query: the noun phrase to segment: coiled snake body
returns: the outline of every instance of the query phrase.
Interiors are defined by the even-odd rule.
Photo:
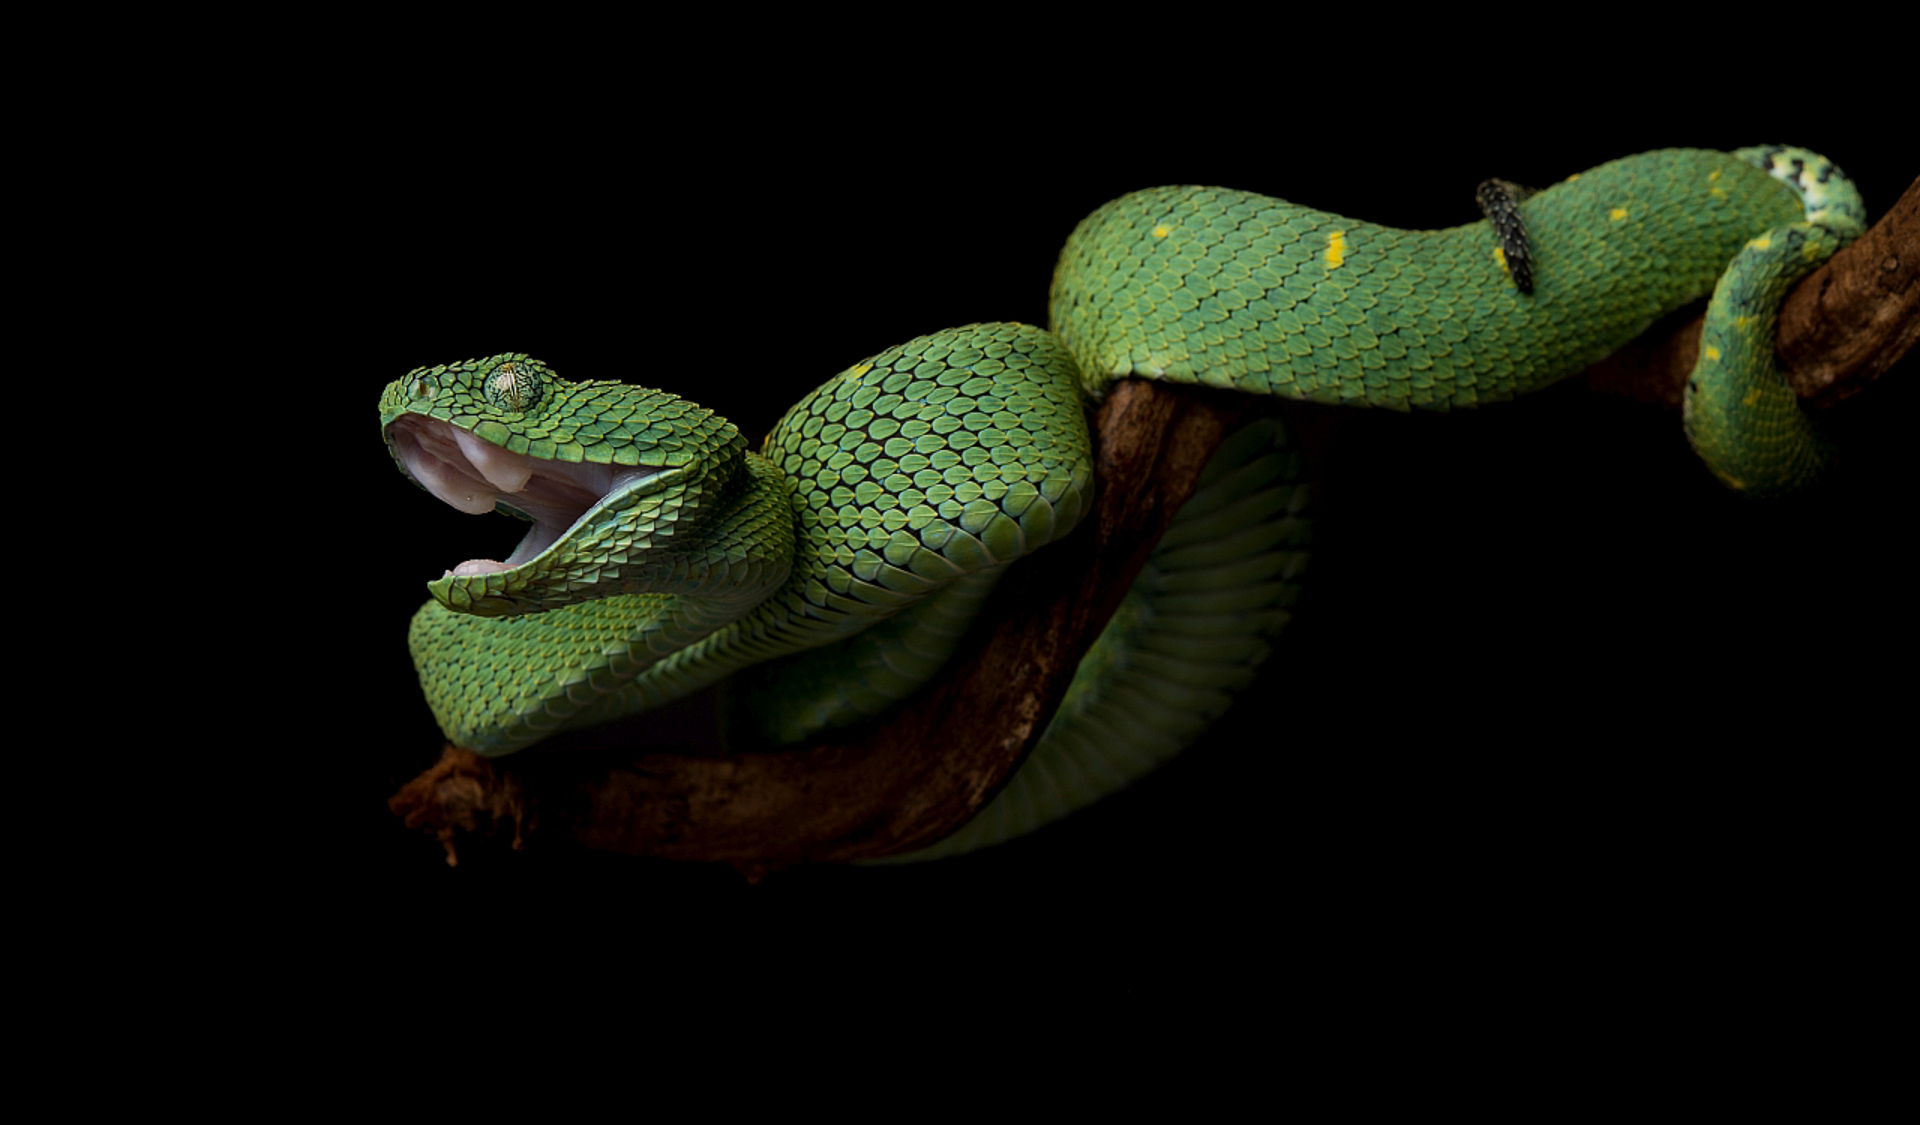
[[[1809,484],[1828,457],[1773,361],[1773,314],[1788,288],[1862,228],[1858,195],[1830,162],[1802,150],[1768,147],[1725,153],[1671,149],[1618,160],[1534,194],[1496,190],[1485,202],[1491,220],[1442,231],[1397,231],[1243,192],[1197,187],[1150,188],[1104,205],[1072,232],[1054,274],[1048,331],[1011,323],[973,325],[918,338],[843,370],[793,407],[755,453],[731,423],[673,394],[614,382],[572,382],[518,353],[412,371],[383,392],[382,431],[404,473],[463,512],[505,511],[533,525],[508,559],[466,561],[434,583],[409,635],[427,703],[450,740],[486,755],[510,754],[554,734],[647,710],[736,673],[764,732],[782,742],[875,713],[930,680],[1011,562],[1073,529],[1093,489],[1085,406],[1118,378],[1141,377],[1341,404],[1438,410],[1508,399],[1585,368],[1685,302],[1714,293],[1684,412],[1688,436],[1710,469],[1732,488],[1764,496]],[[1128,783],[1176,752],[1224,710],[1286,618],[1306,544],[1300,464],[1276,423],[1259,422],[1226,441],[1089,656],[1039,746],[978,818],[914,859],[957,853],[1023,833]]]

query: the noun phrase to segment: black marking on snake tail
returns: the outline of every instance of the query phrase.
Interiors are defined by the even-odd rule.
[[[1519,203],[1532,194],[1533,190],[1500,179],[1490,179],[1480,184],[1476,190],[1476,200],[1495,232],[1509,274],[1519,292],[1530,295],[1533,291],[1533,268],[1524,220],[1519,208]]]
[[[1810,171],[1806,161],[1803,157],[1794,157],[1790,163],[1781,160],[1786,150],[1784,146],[1764,146],[1763,169],[1771,171],[1779,165],[1790,169],[1792,181],[1800,186],[1809,183],[1826,184],[1837,170],[1837,166],[1830,160],[1821,159]]]

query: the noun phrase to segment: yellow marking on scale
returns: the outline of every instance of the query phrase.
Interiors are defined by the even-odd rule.
[[[1752,240],[1747,244],[1749,248],[1760,250],[1765,250],[1771,248],[1771,241],[1769,236],[1763,235]]]
[[[1511,274],[1503,247],[1496,245],[1493,249],[1493,254],[1497,263],[1503,272],[1511,277]]]
[[[1702,354],[1704,359],[1717,361],[1720,358],[1721,354],[1718,348],[1712,345],[1708,345],[1703,348]]]
[[[1152,235],[1157,238],[1165,238],[1171,233],[1172,227],[1167,224],[1160,224],[1152,228]]]
[[[1623,207],[1614,207],[1609,212],[1609,216],[1612,221],[1620,221],[1625,220],[1628,216],[1628,210]]]
[[[1343,264],[1348,251],[1346,232],[1342,229],[1337,229],[1330,232],[1328,244],[1325,254],[1326,267],[1330,270],[1337,269]]]
[[[1733,320],[1734,327],[1743,331],[1749,329],[1757,321],[1756,317],[1744,315],[1738,315]]]

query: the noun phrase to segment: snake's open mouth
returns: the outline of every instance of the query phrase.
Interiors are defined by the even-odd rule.
[[[447,572],[459,578],[513,568],[537,558],[612,494],[663,471],[659,468],[545,460],[512,452],[447,423],[419,415],[403,413],[386,427],[390,445],[410,476],[437,497],[464,513],[479,514],[493,511],[497,502],[527,516],[534,524],[506,560],[470,559]]]

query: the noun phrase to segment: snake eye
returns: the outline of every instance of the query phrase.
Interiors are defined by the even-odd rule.
[[[496,408],[514,411],[525,411],[538,401],[542,387],[542,381],[538,371],[532,365],[510,360],[493,369],[486,378],[484,386],[487,399]]]

